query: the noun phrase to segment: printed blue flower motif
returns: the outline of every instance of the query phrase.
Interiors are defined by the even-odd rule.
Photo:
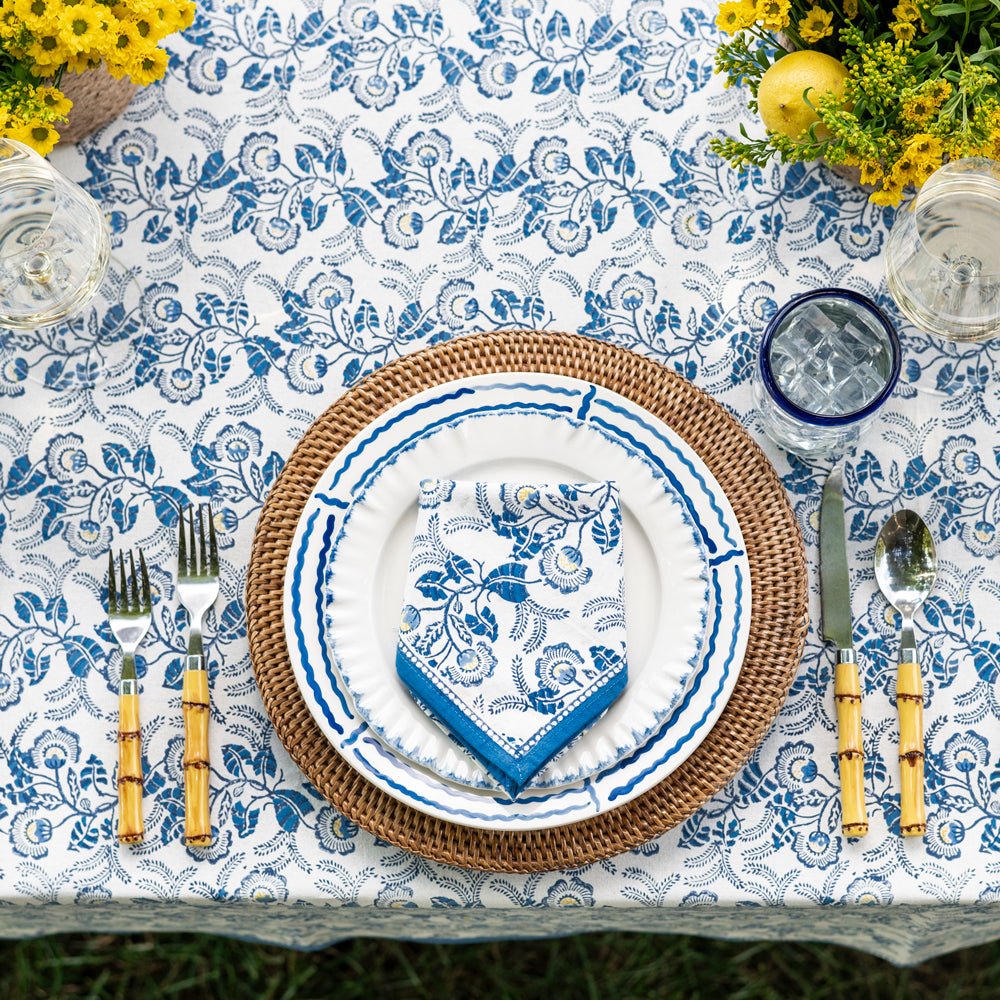
[[[21,677],[5,671],[0,671],[0,711],[17,704],[20,700],[23,688],[23,681]]]
[[[317,815],[315,828],[319,845],[323,850],[340,855],[346,855],[351,853],[355,850],[358,831],[357,825],[330,807],[324,806]]]
[[[860,221],[850,225],[842,225],[838,227],[836,238],[838,243],[846,255],[850,258],[865,260],[873,258],[881,251],[884,238],[881,229],[874,229],[869,225]]]
[[[171,402],[189,404],[201,398],[205,384],[205,375],[201,372],[196,372],[186,367],[176,367],[171,369],[163,368],[158,371],[156,378],[156,385],[161,394]]]
[[[67,521],[63,535],[67,545],[71,551],[80,556],[95,557],[106,554],[111,545],[112,537],[111,527],[108,523],[103,524],[91,518],[87,517],[80,520]]]
[[[237,425],[227,424],[218,434],[212,447],[215,458],[220,461],[239,463],[251,458],[259,457],[262,453],[262,439],[259,431],[242,420]]]
[[[253,902],[266,904],[285,901],[288,897],[287,877],[277,872],[274,868],[268,867],[257,871],[252,871],[243,878],[236,893],[237,898],[249,900]]]
[[[579,549],[569,545],[558,546],[553,543],[544,549],[538,565],[546,584],[566,594],[577,591],[592,578],[592,568],[583,565],[583,557]]]
[[[272,132],[249,133],[243,141],[239,153],[239,163],[244,174],[257,181],[267,181],[280,168],[281,160],[277,136]]]
[[[965,824],[947,808],[942,808],[928,817],[925,838],[925,847],[929,854],[935,857],[951,859],[959,856],[961,852],[961,844],[965,837]]]
[[[437,129],[432,129],[428,131],[421,131],[414,134],[404,148],[403,155],[405,162],[411,167],[415,166],[425,169],[431,168],[451,159],[451,141]]]
[[[297,391],[312,394],[319,394],[325,387],[325,377],[329,369],[325,355],[315,347],[305,346],[294,349],[288,357],[286,371],[289,384]]]
[[[478,642],[474,648],[470,647],[461,650],[454,659],[448,662],[446,672],[449,678],[454,682],[463,686],[469,687],[478,685],[486,678],[491,677],[497,664],[497,659],[489,645],[484,642]]]
[[[75,901],[78,904],[89,905],[102,905],[111,902],[113,898],[110,890],[105,886],[82,886],[76,894]]]
[[[403,607],[400,617],[399,629],[400,633],[404,634],[411,631],[419,626],[421,620],[419,610],[412,605],[407,604]]]
[[[44,815],[38,807],[32,806],[15,815],[10,825],[10,839],[14,852],[22,856],[36,859],[47,856],[53,831],[52,821]]]
[[[86,452],[82,449],[83,439],[79,434],[71,433],[52,437],[46,450],[45,463],[48,474],[56,481],[62,483],[72,483],[87,468],[88,462]]]
[[[676,243],[687,249],[703,250],[708,246],[708,239],[713,227],[712,217],[707,212],[696,204],[683,205],[675,211],[671,220],[671,232]]]
[[[280,216],[271,216],[266,218],[261,218],[255,221],[251,231],[262,248],[282,254],[296,246],[300,238],[301,228],[298,223]]]
[[[820,830],[814,830],[810,832],[804,831],[797,832],[793,841],[793,849],[796,856],[806,867],[824,869],[835,863],[838,855],[838,842],[828,834]]]
[[[382,222],[382,229],[387,243],[395,247],[403,249],[415,249],[419,244],[418,238],[423,229],[423,216],[407,201],[401,201],[391,206],[387,209]]]
[[[345,33],[352,37],[363,38],[377,27],[379,23],[379,16],[372,0],[344,0],[338,12],[338,19],[340,26]]]
[[[680,906],[690,908],[704,906],[715,906],[718,902],[718,895],[714,892],[706,890],[697,891],[693,890],[686,894],[680,901]]]
[[[609,302],[612,309],[634,312],[652,305],[656,299],[655,285],[652,278],[640,272],[629,274],[622,274],[613,282],[608,294]]]
[[[577,255],[587,247],[591,239],[592,231],[589,224],[583,224],[567,218],[559,220],[552,220],[545,225],[544,232],[544,237],[549,246],[558,253],[564,253],[571,257]]]
[[[179,297],[179,290],[176,284],[169,282],[164,282],[151,285],[144,290],[142,303],[143,317],[153,331],[160,332],[168,331],[182,318],[183,310]]]
[[[884,876],[876,875],[867,875],[856,878],[850,883],[841,899],[841,903],[848,903],[864,905],[887,905],[892,902],[892,891]]]
[[[640,41],[645,42],[657,42],[668,28],[668,22],[662,8],[663,0],[634,0],[627,14],[627,23],[630,34]]]
[[[216,95],[222,91],[223,81],[227,78],[229,68],[224,58],[211,48],[203,48],[195,51],[185,62],[185,71],[190,88],[197,93],[208,95]]]
[[[593,887],[575,875],[568,879],[564,878],[558,879],[550,888],[542,901],[542,906],[563,908],[567,907],[594,906],[595,902]]]
[[[451,499],[454,489],[454,481],[429,478],[420,481],[419,486],[420,491],[419,500],[420,506],[426,508],[433,508]]]
[[[80,742],[76,734],[60,725],[56,730],[45,730],[37,737],[30,753],[30,762],[33,767],[43,767],[51,769],[58,769],[69,763],[76,763],[80,757]]]
[[[466,279],[454,279],[443,285],[436,299],[436,309],[438,317],[449,329],[458,330],[462,328],[479,314],[479,305],[474,293],[474,285]]]
[[[479,65],[478,78],[478,88],[481,93],[488,97],[503,99],[509,98],[513,92],[513,85],[517,78],[518,72],[518,67],[512,56],[501,49],[497,49],[484,57]]]
[[[683,83],[669,76],[665,76],[657,78],[646,78],[640,86],[639,92],[645,104],[655,111],[668,112],[679,108],[684,102],[687,92]]]
[[[399,92],[399,83],[394,79],[389,79],[378,72],[367,76],[356,75],[351,84],[351,91],[360,104],[365,107],[380,110],[390,106],[395,102]]]
[[[991,885],[982,890],[978,898],[979,903],[996,903],[1000,902],[1000,885]]]
[[[561,137],[547,136],[538,139],[533,146],[530,156],[530,165],[532,173],[541,181],[560,181],[569,171],[572,165],[570,157],[567,151],[567,140]]]
[[[0,397],[16,397],[24,394],[24,383],[28,377],[29,367],[25,359],[17,356],[8,356],[0,365]]]
[[[536,486],[503,484],[500,492],[503,505],[506,510],[517,515],[521,515],[534,508],[538,507],[540,500],[540,493]]]
[[[130,167],[135,167],[155,161],[157,154],[157,143],[155,137],[143,128],[136,128],[121,132],[112,142],[108,150],[108,159],[110,163]]]
[[[413,898],[414,892],[412,886],[401,884],[387,884],[379,891],[374,900],[374,905],[379,908],[398,909],[414,909],[417,905]]]
[[[967,522],[962,526],[961,539],[970,552],[977,556],[992,557],[1000,554],[1000,534],[997,530],[997,524],[992,520],[981,518],[973,523]]]
[[[354,293],[352,280],[347,276],[336,270],[330,270],[319,274],[310,281],[306,288],[304,295],[306,302],[310,307],[328,310],[333,310],[345,303],[351,302]]]
[[[979,472],[982,464],[976,441],[969,435],[964,434],[948,437],[943,444],[941,454],[941,465],[946,475],[958,484],[965,485],[971,483]]]
[[[799,791],[816,778],[818,771],[814,758],[814,746],[801,741],[784,744],[780,749],[776,757],[774,774],[779,784],[788,790]]]
[[[990,756],[987,741],[975,731],[969,730],[962,733],[957,733],[948,738],[941,754],[941,762],[945,769],[967,773],[989,766]]]
[[[584,664],[584,658],[566,643],[560,643],[555,645],[543,647],[542,656],[535,661],[535,673],[545,689],[555,690],[578,683],[577,672]]]

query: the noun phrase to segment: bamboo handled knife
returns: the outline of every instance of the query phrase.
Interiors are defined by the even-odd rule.
[[[823,491],[820,516],[820,570],[823,637],[837,648],[837,658],[834,689],[838,727],[838,753],[842,806],[842,830],[846,837],[862,837],[868,832],[864,786],[864,759],[861,725],[861,693],[858,670],[853,644],[853,629],[847,556],[843,486],[843,465],[839,464],[830,473]]]

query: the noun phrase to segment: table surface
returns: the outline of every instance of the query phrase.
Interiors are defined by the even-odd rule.
[[[713,4],[512,0],[442,4],[442,12],[367,0],[234,5],[204,0],[193,28],[174,41],[167,80],[139,94],[122,119],[53,160],[104,204],[119,259],[140,267],[144,314],[159,343],[94,388],[58,390],[22,378],[52,362],[39,347],[0,367],[0,532],[0,901],[0,932],[12,936],[72,929],[204,929],[308,947],[358,933],[449,939],[623,928],[842,941],[903,962],[1000,935],[1000,910],[1000,894],[1000,770],[996,767],[1000,657],[998,381],[989,377],[997,349],[947,345],[904,327],[905,366],[898,391],[847,467],[846,486],[857,644],[863,680],[871,835],[851,844],[840,838],[831,656],[814,629],[790,698],[765,743],[738,778],[681,827],[639,850],[577,871],[523,877],[470,873],[425,862],[357,830],[312,791],[276,740],[262,708],[248,658],[242,595],[254,522],[284,458],[315,416],[374,367],[444,336],[529,326],[603,337],[665,362],[720,399],[758,435],[748,386],[756,344],[769,314],[797,291],[840,284],[871,295],[890,311],[881,256],[891,215],[818,165],[735,173],[708,151],[709,137],[737,128],[745,95],[712,75]],[[927,687],[929,828],[926,841],[899,839],[894,694],[895,622],[872,579],[873,538],[890,512],[906,504],[925,515],[939,544],[940,576],[918,625]],[[181,496],[214,500],[221,532],[222,594],[208,632],[213,691],[212,804],[218,843],[204,856],[182,847],[180,667],[184,624],[173,585],[173,503]],[[158,603],[140,661],[147,775],[145,846],[121,851],[113,841],[116,691],[120,662],[101,612],[104,560],[110,541],[147,546]],[[829,467],[804,465],[763,442],[782,475],[810,552],[812,612],[819,618],[815,573],[819,491]]]

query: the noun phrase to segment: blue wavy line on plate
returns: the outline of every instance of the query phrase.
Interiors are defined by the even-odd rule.
[[[344,734],[344,728],[337,722],[318,687],[306,653],[305,638],[300,627],[301,587],[301,576],[304,558],[316,520],[321,511],[318,507],[308,518],[293,568],[292,593],[292,607],[295,626],[296,643],[303,668],[315,702],[320,705],[327,721],[338,734]],[[329,515],[324,533],[320,558],[324,561],[331,540],[335,518]],[[322,600],[321,579],[317,579],[316,589],[318,602]],[[351,714],[343,698],[334,687],[349,717]],[[322,622],[322,603],[318,603],[317,611]],[[322,652],[324,660],[328,659],[324,648]]]
[[[701,475],[694,469],[692,465],[676,448],[673,443],[667,440],[653,428],[647,424],[616,405],[608,403],[602,400],[597,401],[611,409],[620,413],[649,430],[683,461],[685,465],[698,481],[707,497],[712,508],[718,516],[720,525],[728,538],[729,528],[724,519],[721,511],[714,499],[714,495]],[[738,566],[733,568],[736,575],[737,596],[735,625],[728,657],[724,665],[723,682],[728,675],[735,650],[736,638],[739,631],[739,625],[742,615],[742,606],[741,602],[743,587],[741,573]],[[624,759],[599,776],[612,775],[637,759],[644,753],[649,746],[658,742],[667,735],[671,727],[669,723],[651,740],[630,757]],[[696,725],[689,730],[687,735],[663,758],[652,767],[659,767],[663,761],[674,755],[680,747],[691,739],[698,727],[702,724],[717,700],[723,684],[720,684],[713,696],[712,703],[709,708]],[[694,683],[681,704],[674,713],[681,711],[693,695],[700,688],[701,680],[708,666],[710,656],[706,656],[703,662],[702,669],[695,675]],[[499,384],[491,384],[472,387],[441,397],[435,397],[433,403],[439,403],[470,393],[476,389],[485,390],[489,388],[498,388]],[[303,542],[300,546],[299,552],[293,572],[293,594],[297,590],[306,546],[304,536]],[[648,773],[648,768],[644,773],[622,788],[615,790],[609,797],[609,801],[624,794]],[[527,389],[547,389],[565,395],[573,395],[575,391],[562,388],[520,384]],[[304,638],[301,631],[299,616],[294,617],[296,635],[301,649],[303,648]],[[307,660],[303,657],[303,666],[308,676],[310,686],[316,694],[311,667]],[[406,794],[410,794],[408,789],[373,771],[378,776],[392,785],[396,790]],[[718,614],[717,614],[710,640],[714,651],[715,639],[720,623]],[[557,798],[567,793],[578,789],[574,788],[553,792],[551,797]],[[719,592],[718,576],[714,569],[712,575],[717,596]],[[335,484],[345,470],[346,466],[340,470],[331,486]],[[383,427],[369,440],[374,441],[378,435],[387,428]],[[319,623],[321,638],[323,630],[323,620],[321,616]],[[379,750],[389,756],[390,752],[380,745]],[[331,723],[338,732],[344,732],[336,723]],[[592,788],[591,780],[584,782],[584,787]],[[425,401],[418,409],[422,409],[431,404]],[[324,704],[324,714],[328,716],[328,709]],[[403,418],[402,414],[393,421],[394,423]],[[650,455],[656,464],[663,464],[656,461],[655,456]],[[683,491],[679,491],[681,496],[687,498]],[[318,586],[322,575],[318,573]],[[590,793],[596,796],[596,789]],[[397,763],[401,763],[398,759],[393,758]],[[718,600],[713,604],[718,607]],[[648,453],[649,449],[641,449]],[[320,646],[326,646],[322,641]],[[365,761],[366,766],[371,766]],[[591,386],[596,391],[596,387]]]
[[[419,440],[427,436],[430,431],[458,422],[465,417],[479,415],[489,412],[505,412],[511,410],[529,413],[552,413],[562,415],[572,414],[572,408],[552,403],[514,402],[493,405],[455,412],[425,425],[376,459],[359,477],[352,488],[352,493],[372,485],[366,481],[370,475],[381,472],[389,455],[394,455],[393,461]],[[363,498],[363,494],[355,497],[355,503]]]
[[[348,502],[335,497],[331,497],[323,492],[316,492],[311,497],[329,507],[334,507],[340,510],[347,510],[350,506]]]
[[[591,384],[582,400],[576,415],[578,419],[585,420],[589,411],[592,402],[597,392],[597,387]]]
[[[421,441],[471,418],[478,419],[490,413],[514,411],[564,420],[577,427],[590,426],[628,455],[642,462],[654,476],[668,481],[672,487],[666,493],[678,509],[697,546],[699,534],[703,537],[707,532],[697,512],[675,478],[664,476],[662,463],[650,459],[626,446],[621,437],[630,437],[628,432],[609,424],[613,434],[592,421],[584,421],[574,424],[574,419],[557,407],[558,415],[553,414],[551,404],[506,401],[502,403],[459,411],[426,425],[376,458],[350,489],[357,494],[354,503],[362,502],[366,492],[382,474]],[[325,614],[318,626],[325,653],[331,646],[340,677],[327,670],[331,683],[341,698],[338,682],[343,682],[353,703],[372,731],[389,747],[420,766],[437,771],[441,776],[466,787],[493,788],[493,783],[473,782],[441,769],[440,762],[419,755],[410,747],[375,723],[351,691],[350,682],[336,653],[336,644],[328,634]],[[664,721],[675,714],[675,708],[699,665],[703,667],[708,662],[702,655],[701,639],[706,630],[709,581],[702,572],[705,600],[701,611],[696,649],[688,661],[688,670],[679,680],[680,686],[673,701],[654,714],[654,721],[639,738],[645,741],[663,726]],[[584,774],[574,773],[549,782],[540,782],[530,786],[536,789],[563,785],[567,782],[583,780]],[[342,522],[328,562],[333,562],[351,519],[350,510]],[[445,733],[465,752],[469,751],[445,729]],[[618,746],[617,751],[624,757],[632,751]],[[370,473],[372,477],[367,483],[362,483]],[[702,558],[708,563],[707,554],[702,552]],[[703,492],[708,492],[706,484],[702,483]],[[437,397],[425,403],[433,405]],[[610,761],[604,769],[614,767]]]
[[[708,706],[702,716],[688,731],[675,746],[624,785],[613,789],[608,796],[608,800],[612,802],[617,798],[627,794],[642,780],[676,754],[680,747],[687,743],[712,711],[723,688],[733,660],[740,621],[742,616],[742,600],[743,586],[741,569],[736,565],[735,570],[736,592],[735,608],[736,612],[729,650],[725,662],[723,674]],[[651,746],[655,746],[669,729],[668,725],[639,751],[628,760],[621,763],[623,767],[638,759],[639,753],[644,752]],[[701,681],[700,674],[677,711],[683,711],[684,705],[697,691]],[[709,640],[713,651],[717,640],[719,617],[710,635]],[[713,577],[716,593],[716,607],[721,594],[717,574],[713,569]]]
[[[710,566],[715,567],[732,559],[744,556],[746,552],[742,549],[737,549],[735,548],[722,555],[714,557],[710,560]]]
[[[642,426],[651,433],[667,447],[687,467],[689,471],[700,483],[709,497],[709,501],[719,520],[719,524],[723,531],[725,540],[731,545],[736,546],[736,541],[732,536],[722,511],[715,501],[713,493],[708,489],[703,476],[696,470],[690,460],[678,449],[674,443],[653,426],[634,413],[612,402],[598,398],[594,404],[603,406]]]
[[[335,488],[341,477],[345,473],[356,457],[380,436],[401,421],[429,406],[457,399],[486,389],[509,388],[548,392],[565,396],[579,395],[579,390],[562,387],[523,383],[492,383],[488,385],[467,386],[441,396],[436,396],[431,400],[426,400],[400,413],[379,427],[373,434],[359,442],[355,450],[347,456],[342,466],[327,489]]]
[[[353,752],[354,756],[368,771],[405,796],[415,802],[432,806],[451,815],[493,823],[514,820],[537,820],[567,815],[580,809],[579,803],[571,804],[559,809],[550,809],[538,814],[505,814],[501,817],[467,809],[457,808],[450,804],[442,804],[416,792],[411,787],[400,784],[388,775],[377,769],[373,762],[363,755],[360,747],[356,747]],[[376,739],[369,739],[364,742],[380,756],[396,764],[400,763],[398,759]],[[556,794],[532,797],[522,797],[521,802],[546,802],[552,799],[561,797],[568,792],[564,792]],[[497,805],[505,806],[513,803],[513,800],[500,797],[493,800]],[[580,786],[567,790],[569,792],[579,793],[588,791],[587,782]]]

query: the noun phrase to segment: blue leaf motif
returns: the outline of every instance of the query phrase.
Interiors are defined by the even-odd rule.
[[[511,603],[521,603],[528,599],[528,592],[524,582],[527,566],[523,563],[510,562],[502,564],[489,572],[483,582],[484,589]]]

